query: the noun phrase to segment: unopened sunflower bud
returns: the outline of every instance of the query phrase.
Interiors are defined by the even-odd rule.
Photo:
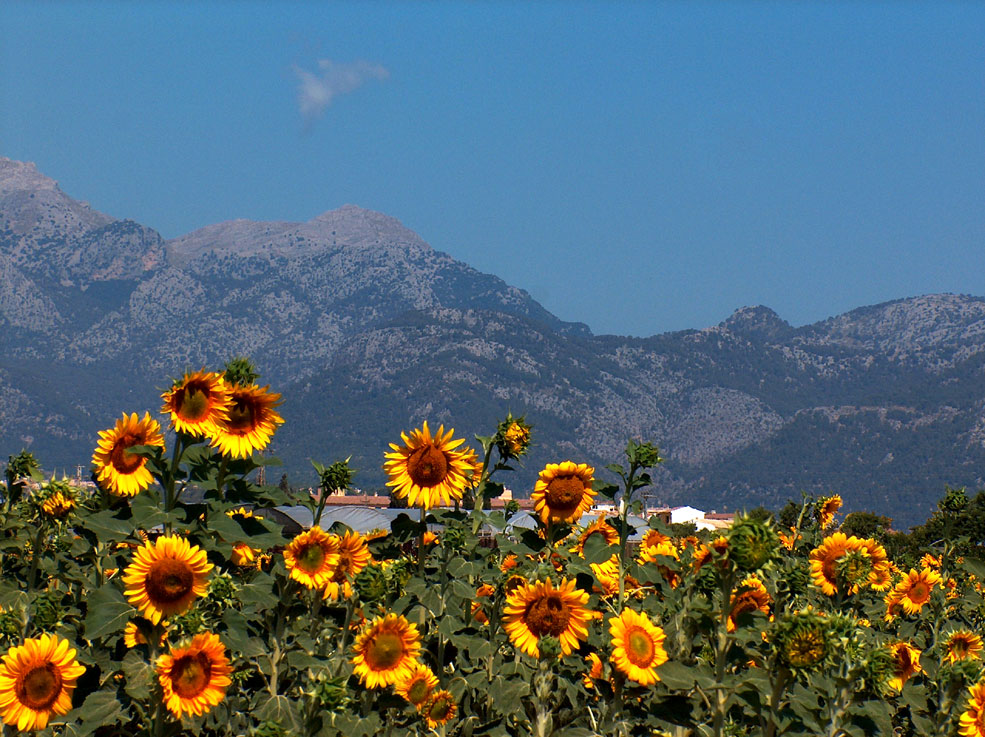
[[[773,561],[779,554],[780,541],[777,532],[769,522],[744,515],[738,518],[729,532],[728,539],[729,556],[739,569],[745,571],[753,571],[763,568]]]
[[[526,454],[530,446],[531,427],[522,416],[515,419],[512,414],[508,414],[507,418],[498,425],[494,441],[503,459],[518,458]]]
[[[538,643],[540,659],[549,661],[557,659],[561,655],[562,651],[560,640],[554,636],[548,635],[540,636]]]

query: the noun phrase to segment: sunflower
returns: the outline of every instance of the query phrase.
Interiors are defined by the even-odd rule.
[[[76,660],[76,650],[70,647],[69,641],[56,635],[43,634],[39,637],[27,639],[22,645],[10,648],[0,661],[0,715],[5,723],[23,731],[44,729],[52,716],[64,715],[72,709],[72,696],[77,680],[87,669]]]
[[[825,595],[832,596],[838,591],[838,577],[836,568],[839,560],[845,556],[848,552],[860,549],[858,538],[853,536],[850,538],[843,533],[838,532],[824,538],[821,545],[813,550],[809,557],[813,582],[818,586]]]
[[[179,719],[184,712],[197,716],[203,714],[222,701],[231,682],[230,675],[232,671],[224,646],[217,634],[206,632],[194,636],[188,645],[172,648],[170,653],[159,656],[156,663],[156,669],[163,691],[165,706]]]
[[[427,722],[429,727],[433,729],[448,722],[455,716],[457,709],[454,698],[450,692],[446,690],[440,690],[433,693],[427,702],[421,708],[421,712]]]
[[[741,615],[759,611],[769,615],[772,599],[762,581],[756,576],[749,576],[741,582],[740,586],[731,595],[730,610],[727,621],[727,632],[733,632],[736,628],[736,621]]]
[[[477,600],[472,602],[471,607],[471,613],[474,619],[481,624],[488,624],[488,616],[483,608],[483,604],[477,599],[492,597],[495,593],[495,587],[489,584],[481,584],[475,594]]]
[[[213,565],[207,561],[205,551],[182,538],[174,536],[160,536],[154,543],[147,542],[136,551],[133,561],[124,573],[123,580],[126,595],[130,603],[154,624],[159,624],[162,618],[182,613],[189,609],[196,597],[204,595],[207,590],[206,578]]]
[[[595,680],[599,680],[603,677],[604,669],[604,665],[597,653],[592,652],[584,659],[589,668],[582,676],[582,682],[586,689],[591,690],[595,690]]]
[[[222,454],[235,458],[248,458],[257,450],[262,450],[269,444],[278,424],[282,424],[285,420],[273,409],[280,404],[281,395],[269,391],[269,386],[261,387],[255,384],[250,386],[228,386],[230,404],[226,419],[217,420],[218,432],[211,433],[212,437],[211,445],[219,449]]]
[[[476,470],[474,451],[468,448],[458,450],[464,439],[453,440],[453,428],[445,433],[443,424],[433,437],[425,421],[421,429],[401,434],[403,445],[390,444],[392,452],[385,454],[384,468],[389,478],[386,486],[392,486],[394,496],[399,499],[407,498],[408,504],[426,509],[460,500],[469,478]]]
[[[590,564],[592,570],[600,584],[602,592],[607,596],[613,596],[618,594],[620,581],[619,560],[618,556],[613,555],[608,560],[598,564],[594,563]],[[630,580],[635,585],[639,585],[635,580],[628,576],[624,577],[624,592],[629,586]]]
[[[962,660],[980,659],[983,651],[982,637],[968,630],[958,630],[949,634],[944,641],[947,652],[944,659],[952,664]]]
[[[519,564],[516,554],[509,553],[511,554],[506,555],[500,564],[500,568],[501,572],[505,573],[517,567]]]
[[[71,496],[66,494],[61,491],[57,491],[45,499],[41,504],[42,511],[50,517],[57,519],[64,519],[77,505],[76,500]]]
[[[985,678],[970,687],[968,697],[968,703],[966,709],[960,716],[958,733],[964,737],[985,737]]]
[[[660,680],[655,668],[667,661],[667,654],[663,646],[665,635],[662,628],[653,624],[647,616],[627,608],[617,617],[609,618],[609,629],[612,640],[613,651],[610,658],[617,669],[623,673],[630,679],[644,686],[652,685]]]
[[[652,545],[644,545],[639,552],[638,562],[642,565],[653,563],[666,581],[675,589],[678,584],[680,578],[676,571],[658,561],[661,556],[679,560],[679,553],[676,546],[669,540]]]
[[[363,570],[372,560],[372,556],[365,538],[358,533],[346,532],[342,537],[334,536],[338,542],[339,560],[334,573],[329,582],[325,585],[324,594],[325,599],[337,600],[350,597],[353,593],[351,582],[359,572]]]
[[[784,548],[790,551],[793,551],[797,542],[801,537],[798,532],[796,527],[790,527],[788,532],[779,531],[778,533],[782,544]]]
[[[822,498],[818,503],[817,512],[820,526],[823,530],[828,527],[833,523],[835,515],[841,507],[843,502],[840,495],[834,495],[830,497]]]
[[[930,568],[935,568],[939,569],[941,567],[942,563],[941,557],[936,557],[929,553],[927,553],[922,556],[920,563],[921,567]]]
[[[578,537],[578,541],[575,547],[571,548],[570,552],[576,553],[580,556],[584,556],[584,547],[588,540],[594,535],[599,535],[606,545],[610,546],[619,543],[619,534],[617,530],[605,520],[605,516],[600,516],[580,533]]]
[[[579,640],[585,640],[588,636],[587,623],[593,619],[593,615],[586,607],[589,597],[589,593],[576,589],[575,581],[564,579],[556,589],[550,580],[523,584],[510,593],[505,603],[503,619],[504,627],[515,647],[535,659],[540,656],[539,641],[542,636],[551,636],[559,639],[563,654],[568,655],[579,646]]]
[[[409,675],[420,651],[420,636],[416,626],[401,615],[389,613],[366,624],[358,635],[353,646],[355,654],[351,661],[355,667],[354,670],[366,688],[380,688],[393,684]]]
[[[930,568],[925,568],[918,572],[914,569],[894,587],[894,591],[899,597],[899,602],[906,614],[915,614],[920,612],[925,604],[929,602],[933,588],[941,584],[942,578],[940,574]]]
[[[416,707],[420,707],[425,704],[439,683],[438,679],[429,667],[418,662],[414,662],[408,670],[394,683],[394,691]]]
[[[143,419],[134,413],[128,416],[125,412],[112,429],[99,431],[99,440],[92,456],[94,472],[100,487],[117,496],[132,497],[148,487],[153,479],[146,467],[146,459],[128,451],[133,447],[142,445],[164,447],[164,440],[159,423],[145,412]]]
[[[283,551],[284,560],[291,577],[309,588],[322,588],[332,580],[340,560],[339,538],[324,531],[316,525],[296,536]]]
[[[230,388],[220,373],[202,371],[186,374],[181,380],[176,380],[171,388],[160,395],[164,403],[160,413],[170,417],[171,427],[178,432],[186,433],[194,437],[215,436],[220,432],[220,424],[228,419],[232,404],[229,393]]]
[[[900,691],[911,676],[923,670],[919,662],[921,651],[904,642],[899,642],[889,645],[894,664],[894,671],[893,676],[889,681],[889,685],[893,688]]]
[[[260,549],[254,548],[246,543],[240,542],[233,545],[230,556],[230,559],[233,564],[242,567],[255,567],[257,564],[257,555],[261,552]]]
[[[577,522],[583,513],[591,509],[596,492],[592,488],[594,468],[585,464],[576,464],[570,461],[566,461],[559,464],[548,464],[540,474],[530,498],[544,525],[551,521]]]
[[[142,617],[139,617],[127,623],[124,632],[124,643],[127,648],[131,648],[148,643],[147,633],[151,632],[154,625],[148,620]],[[166,623],[161,622],[161,632],[159,640],[159,647],[163,646],[167,639],[168,633]]]

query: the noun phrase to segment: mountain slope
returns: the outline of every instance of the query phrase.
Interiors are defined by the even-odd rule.
[[[508,409],[533,421],[537,446],[510,485],[524,495],[544,463],[570,457],[601,466],[614,461],[629,436],[656,440],[669,459],[650,494],[657,501],[717,508],[781,503],[803,491],[842,493],[849,507],[867,507],[907,524],[924,518],[945,484],[982,486],[985,451],[985,298],[935,294],[864,308],[797,329],[764,306],[742,308],[717,326],[641,339],[592,335],[584,325],[561,321],[524,292],[438,252],[390,216],[347,205],[303,223],[236,221],[212,225],[171,241],[132,221],[112,219],[69,197],[32,165],[0,159],[0,456],[30,446],[50,468],[87,465],[96,434],[124,411],[157,411],[164,384],[187,368],[218,365],[232,354],[250,354],[276,390],[283,391],[285,424],[273,445],[294,482],[311,480],[309,458],[328,460],[353,454],[364,488],[382,486],[381,457],[386,444],[423,419],[454,425],[460,434],[487,433]]]

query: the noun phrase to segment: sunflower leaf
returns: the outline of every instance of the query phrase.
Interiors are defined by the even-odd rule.
[[[72,713],[72,719],[78,722],[71,724],[66,734],[76,737],[84,737],[94,732],[100,727],[118,723],[122,721],[122,707],[115,692],[97,691],[88,695],[84,703]]]
[[[85,621],[85,633],[86,639],[93,641],[101,637],[121,631],[134,613],[133,607],[125,601],[122,594],[116,586],[109,584],[91,592],[87,598],[87,613]]]

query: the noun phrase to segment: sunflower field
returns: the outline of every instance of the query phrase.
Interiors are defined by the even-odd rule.
[[[579,737],[618,735],[863,737],[869,735],[985,737],[983,565],[950,533],[927,550],[890,560],[883,543],[838,531],[839,496],[803,500],[793,526],[743,514],[721,536],[676,536],[654,517],[643,530],[633,525],[650,472],[662,462],[654,444],[629,441],[624,458],[602,470],[562,457],[544,468],[531,491],[538,528],[513,527],[511,511],[483,510],[532,443],[526,419],[507,416],[490,435],[467,439],[427,424],[395,436],[381,462],[393,496],[409,505],[389,529],[363,534],[337,525],[288,536],[267,510],[296,501],[279,488],[256,483],[263,452],[281,423],[278,395],[261,385],[250,362],[237,358],[220,371],[189,372],[163,393],[159,421],[148,412],[107,419],[91,458],[97,493],[84,493],[66,479],[42,478],[30,453],[12,456],[5,470],[0,518],[0,713],[6,734],[205,736],[520,735]],[[342,461],[317,467],[321,493],[304,501],[319,522],[327,494],[348,490],[353,471]],[[603,501],[618,511],[585,524],[582,516]],[[959,500],[954,491],[938,505],[945,524]]]

